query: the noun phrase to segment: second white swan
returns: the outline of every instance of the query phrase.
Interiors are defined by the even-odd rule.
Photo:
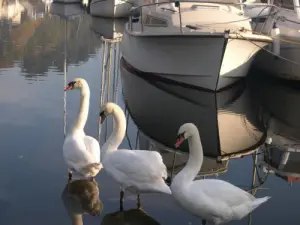
[[[100,111],[101,123],[103,122],[107,115],[113,115],[115,122],[115,126],[111,135],[102,147],[102,162],[104,170],[121,185],[121,196],[120,200],[122,205],[125,190],[138,194],[138,207],[140,207],[140,202],[139,193],[151,193],[158,192],[171,194],[170,188],[166,185],[165,180],[167,177],[167,171],[160,154],[156,151],[140,150],[133,150],[123,149],[117,150],[125,135],[126,129],[126,119],[123,111],[119,106],[114,103],[106,103]]]
[[[68,83],[68,86],[63,90],[66,91],[75,89],[79,89],[81,93],[81,99],[79,112],[77,118],[73,127],[70,133],[66,137],[64,141],[63,148],[63,155],[66,162],[69,168],[69,180],[73,179],[72,178],[72,172],[74,172],[78,179],[87,178],[94,178],[99,172],[102,168],[102,164],[100,162],[100,146],[98,141],[94,138],[85,134],[84,129],[88,116],[89,108],[90,90],[88,84],[83,78],[77,78],[73,81]]]
[[[216,179],[206,179],[193,181],[197,174],[201,168],[203,160],[203,153],[201,141],[197,127],[191,123],[186,123],[179,128],[177,140],[175,147],[179,147],[184,140],[188,138],[189,150],[190,150],[188,162],[182,171],[175,176],[171,185],[172,195],[179,204],[183,208],[191,213],[205,220],[202,222],[210,221],[216,224],[226,223],[232,220],[240,220],[251,212],[263,203],[267,201],[270,197],[256,198],[249,193],[225,181]]]

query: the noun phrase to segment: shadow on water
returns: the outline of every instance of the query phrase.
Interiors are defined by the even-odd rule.
[[[161,225],[157,221],[148,215],[147,214],[143,209],[128,209],[130,210],[123,211],[119,211],[111,213],[109,213],[104,216],[102,220],[101,225]]]

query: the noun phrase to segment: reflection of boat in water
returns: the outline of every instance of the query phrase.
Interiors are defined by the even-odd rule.
[[[258,122],[256,107],[249,97],[243,82],[237,84],[219,93],[212,93],[189,88],[157,77],[149,76],[140,76],[131,72],[131,68],[121,60],[121,69],[124,97],[127,108],[136,125],[150,138],[160,143],[169,148],[173,148],[177,130],[183,123],[190,122],[194,123],[198,128],[200,132],[205,156],[216,158],[223,160],[234,157],[238,157],[252,153],[265,139],[264,130]],[[181,147],[181,151],[188,152],[188,147],[186,143]]]
[[[267,79],[260,75],[260,80],[257,75],[250,79],[249,80],[249,88],[254,100],[260,104],[264,111],[263,119],[266,124],[267,129],[266,150],[264,157],[263,167],[265,172],[271,172],[289,182],[300,180],[300,123],[298,118],[300,113],[300,109],[298,105],[300,98],[299,84],[287,82],[283,82],[277,79]]]
[[[249,88],[254,101],[255,101],[262,106],[264,114],[264,119],[267,127],[268,138],[268,142],[278,146],[287,145],[297,145],[300,140],[300,123],[299,119],[300,111],[300,107],[298,107],[300,99],[300,95],[299,84],[292,83],[288,82],[284,83],[282,81],[275,79],[268,79],[261,77],[255,76],[249,80]]]
[[[265,154],[263,162],[261,164],[265,173],[272,173],[277,176],[287,181],[288,182],[295,182],[300,181],[300,154],[299,152],[295,152],[293,148],[282,148],[274,146],[269,146],[266,153]]]
[[[15,0],[11,1],[7,0],[4,0],[0,1],[0,20],[2,19],[11,20],[13,24],[20,24],[21,22],[21,15],[22,13],[25,9],[23,5],[21,4],[20,4],[19,0]]]
[[[103,17],[112,18],[125,18],[129,16],[131,8],[134,6],[140,5],[144,1],[140,0],[89,0],[90,4],[90,14],[93,16]]]
[[[75,3],[81,3],[81,0],[53,0],[53,3],[72,3],[70,4]]]
[[[121,38],[123,33],[126,20],[122,19],[115,19],[96,17],[92,17],[90,26],[93,31],[100,36],[102,36],[107,39],[112,39]]]
[[[113,212],[105,215],[101,223],[101,225],[159,225],[159,223],[148,215],[147,215],[145,211],[141,209],[129,209],[131,210]]]
[[[50,7],[50,8],[49,12],[53,15],[56,15],[62,18],[66,19],[70,19],[74,17],[76,17],[82,14],[83,13],[83,9],[82,9],[80,4],[62,4],[55,2],[53,2]]]
[[[103,204],[99,198],[99,191],[97,182],[93,180],[77,180],[67,184],[64,189],[61,196],[65,207],[67,210],[74,224],[82,224],[82,216],[85,212],[91,215],[100,215],[103,209]]]
[[[163,161],[167,168],[168,172],[168,176],[171,178],[183,169],[188,160],[188,154],[184,153],[178,154],[176,150],[166,147],[159,143],[149,138],[139,129],[139,135],[138,139],[140,148],[138,149],[146,149],[158,151],[162,155]],[[218,175],[227,172],[228,168],[228,160],[222,161],[223,162],[218,162],[215,160],[204,156],[203,164],[197,176],[197,178],[209,176],[214,175]]]

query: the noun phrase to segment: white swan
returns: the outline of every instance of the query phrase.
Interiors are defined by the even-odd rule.
[[[260,205],[268,200],[271,197],[256,198],[249,193],[225,181],[216,179],[206,179],[194,181],[193,180],[201,168],[203,160],[203,153],[201,141],[197,127],[191,123],[186,123],[180,127],[175,146],[177,149],[185,139],[188,139],[189,149],[190,150],[188,162],[182,171],[175,176],[172,182],[171,187],[172,195],[181,207],[193,214],[200,217],[205,220],[213,222],[215,224],[219,224],[228,222],[232,220],[240,220]]]
[[[66,162],[69,168],[69,180],[73,179],[72,178],[72,172],[76,172],[73,174],[79,176],[78,178],[94,178],[102,168],[102,164],[100,162],[100,149],[99,142],[94,138],[90,136],[85,135],[84,128],[88,117],[89,107],[90,90],[88,84],[83,78],[77,78],[73,81],[68,83],[68,86],[63,90],[66,91],[75,89],[79,89],[81,93],[81,98],[80,107],[77,119],[70,133],[66,137],[64,141],[63,148],[63,155]]]
[[[160,154],[156,151],[138,150],[133,150],[123,149],[116,151],[124,138],[126,130],[126,119],[123,110],[117,105],[113,103],[106,103],[100,111],[101,123],[103,122],[107,115],[113,115],[115,122],[115,127],[110,137],[102,147],[102,162],[104,170],[121,185],[121,193],[120,202],[122,205],[125,190],[129,191],[133,193],[137,193],[138,207],[140,207],[140,202],[139,193],[145,193],[158,192],[171,194],[171,191],[164,181],[167,177],[167,171]]]

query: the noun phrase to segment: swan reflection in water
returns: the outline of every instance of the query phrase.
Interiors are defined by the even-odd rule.
[[[119,211],[111,213],[105,215],[101,223],[101,225],[159,225],[159,223],[147,214],[143,209],[139,208],[135,209],[131,209],[124,211]]]
[[[62,193],[62,200],[66,209],[68,213],[71,218],[73,225],[83,225],[82,219],[82,215],[86,213],[91,215],[96,216],[100,215],[103,209],[103,204],[99,197],[99,190],[97,182],[94,180],[73,180],[75,181],[68,182],[64,189]]]

